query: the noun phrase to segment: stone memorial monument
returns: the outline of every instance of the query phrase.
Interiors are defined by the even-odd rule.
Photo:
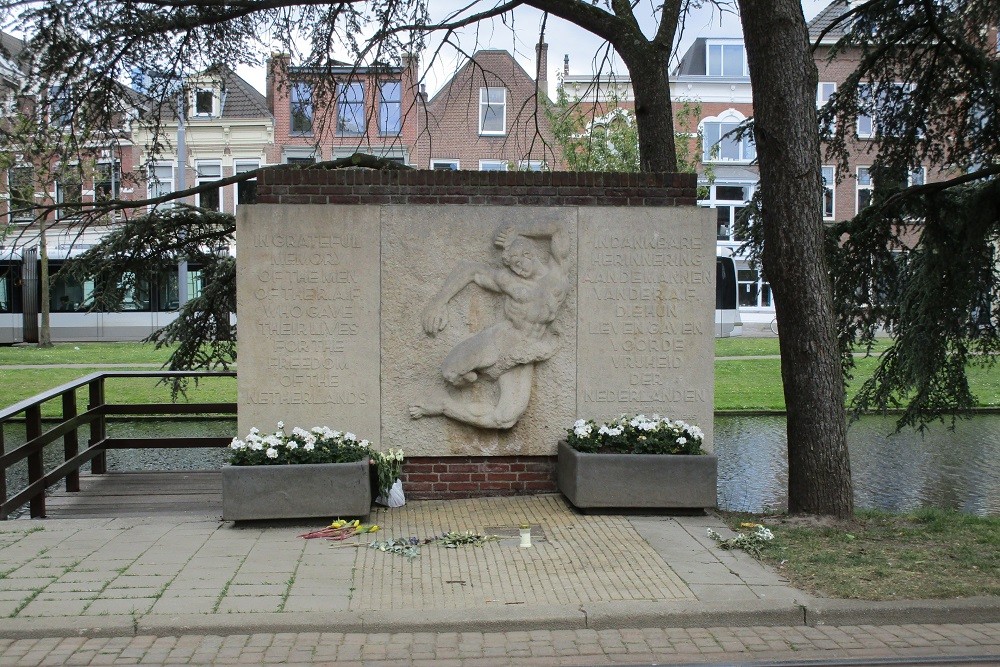
[[[263,175],[257,205],[241,207],[237,225],[239,374],[239,429],[321,425],[354,432],[383,448],[402,447],[408,456],[408,497],[436,497],[554,490],[552,458],[565,429],[580,417],[600,419],[624,413],[659,413],[700,425],[711,451],[713,406],[715,237],[710,211],[694,207],[694,176],[684,175],[330,171],[290,170]]]

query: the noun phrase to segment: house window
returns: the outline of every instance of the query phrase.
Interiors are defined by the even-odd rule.
[[[343,136],[363,136],[366,128],[364,106],[364,85],[359,82],[338,85],[338,101],[337,134]]]
[[[707,76],[740,77],[748,76],[744,45],[740,43],[707,43]]]
[[[195,91],[195,115],[202,116],[211,116],[214,112],[214,92],[211,90],[200,89]]]
[[[735,232],[735,224],[751,195],[752,185],[733,185],[717,184],[710,187],[710,198],[700,204],[716,209],[717,241],[742,241],[741,237],[737,236]]]
[[[10,313],[12,310],[12,282],[9,268],[5,267],[0,268],[0,313]]]
[[[508,162],[503,160],[479,160],[479,171],[508,171]]]
[[[519,170],[524,171],[547,171],[547,164],[542,160],[523,160],[519,162]]]
[[[856,188],[857,192],[856,211],[858,214],[865,208],[871,205],[872,201],[873,188],[873,184],[869,167],[857,167],[857,177]]]
[[[926,180],[926,170],[923,166],[914,170],[911,170],[908,174],[908,186],[920,186],[925,184]]]
[[[435,170],[459,170],[460,166],[459,160],[434,160],[433,158],[430,162],[430,169]]]
[[[480,88],[479,135],[505,135],[506,88]]]
[[[286,157],[285,163],[291,165],[311,165],[316,163],[316,157]]]
[[[148,173],[148,185],[147,192],[150,199],[156,198],[167,195],[173,192],[173,184],[174,164],[169,162],[156,162],[149,166]],[[172,206],[174,202],[168,202],[160,206],[167,207]]]
[[[829,220],[835,218],[835,171],[833,166],[822,166],[823,189],[822,210],[824,220]]]
[[[107,201],[120,199],[121,168],[118,162],[112,163],[98,163],[96,166],[94,180],[94,195],[95,201]]]
[[[56,183],[56,203],[60,205],[57,214],[57,219],[65,219],[71,217],[80,212],[82,201],[82,179],[80,173],[75,169],[71,168],[61,174]]]
[[[257,195],[257,181],[256,177],[246,181],[242,181],[237,184],[237,206],[245,204],[252,204],[256,203]],[[256,170],[261,166],[258,160],[236,160],[234,163],[234,174],[240,174]]]
[[[61,86],[54,86],[49,89],[49,106],[48,111],[50,124],[61,127],[69,126],[72,122],[73,112],[71,93],[69,88]]]
[[[33,171],[33,167],[29,165],[12,167],[8,172],[8,187],[10,199],[11,222],[22,223],[31,222],[34,216],[33,212],[35,189]]]
[[[737,281],[739,306],[743,308],[773,308],[771,287],[769,283],[762,279],[760,272],[755,269],[737,269]]]
[[[873,138],[880,129],[885,130],[884,126],[880,128],[880,117],[883,121],[888,117],[896,113],[897,108],[906,104],[909,94],[913,87],[911,84],[893,83],[876,97],[871,84],[859,84],[858,102],[857,137],[866,139]],[[923,130],[917,129],[921,136]]]
[[[222,177],[222,170],[221,163],[217,161],[206,162],[198,161],[196,165],[197,186],[201,186],[207,183],[218,180]],[[200,193],[197,196],[196,206],[211,211],[221,211],[221,191],[219,186]]]
[[[734,132],[741,123],[733,122],[704,122],[702,131],[703,137],[703,162],[734,161],[750,162],[757,157],[754,143],[749,133],[739,139]]]
[[[296,82],[291,86],[290,95],[291,114],[290,119],[290,132],[294,134],[311,134],[313,129],[313,105],[312,101],[313,91],[312,85],[304,82]]]
[[[822,109],[829,101],[835,91],[836,93],[837,84],[832,82],[820,82],[817,87],[817,110]],[[826,129],[827,132],[832,133],[834,129],[834,123],[832,119]]]
[[[383,135],[398,135],[401,130],[401,82],[397,81],[384,82],[379,85],[380,94],[379,123],[379,132]]]

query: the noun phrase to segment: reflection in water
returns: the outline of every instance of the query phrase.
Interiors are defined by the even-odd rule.
[[[909,430],[893,436],[894,419],[890,417],[866,417],[850,426],[848,436],[857,508],[873,508],[903,512],[926,506],[954,509],[977,515],[1000,515],[1000,415],[980,415],[957,424],[955,431],[937,423],[923,435]],[[787,476],[785,419],[781,417],[716,417],[715,422],[715,451],[719,458],[719,506],[724,509],[756,512],[786,509]],[[121,450],[108,452],[109,470],[218,469],[229,454],[224,448],[180,450]],[[109,424],[109,433],[119,437],[139,437],[201,435],[233,436],[237,427],[233,418],[198,421],[147,420]],[[8,493],[12,494],[26,486],[26,468],[23,463],[7,471]],[[8,452],[24,441],[23,425],[6,425],[4,432]],[[54,468],[63,458],[60,444],[45,448],[46,470]]]
[[[893,435],[895,419],[891,417],[868,416],[851,425],[847,433],[857,508],[905,512],[928,506],[952,509],[979,515],[1000,515],[1000,415],[979,415],[969,420],[959,421],[954,430],[936,423],[923,434],[910,430]],[[787,470],[785,421],[783,417],[716,417],[715,422],[715,450],[719,457],[719,504],[724,509],[758,512],[786,507]]]

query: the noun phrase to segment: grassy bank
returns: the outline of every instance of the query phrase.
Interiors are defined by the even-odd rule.
[[[909,515],[895,515],[878,512],[861,512],[851,521],[825,522],[812,518],[726,514],[727,523],[735,530],[740,530],[740,522],[758,521],[766,525],[776,537],[762,549],[762,560],[782,573],[794,586],[831,597],[876,600],[948,598],[1000,594],[1000,517],[984,518],[927,508]]]
[[[169,349],[154,350],[152,345],[137,343],[78,343],[57,345],[49,349],[40,349],[34,346],[0,347],[0,406],[6,406],[91,372],[85,368],[10,369],[3,366],[20,365],[99,364],[163,364],[169,356]],[[778,354],[778,341],[774,338],[731,338],[716,340],[716,360],[715,409],[721,411],[748,410],[785,410],[780,376],[780,361],[776,358],[743,358]],[[127,397],[133,402],[150,402],[169,399],[169,391],[150,380],[114,380],[109,385],[109,401]],[[970,370],[970,383],[982,406],[1000,406],[1000,372],[973,366]],[[200,401],[235,401],[235,382],[210,382],[191,391],[189,399]],[[849,386],[848,395],[852,396],[878,364],[876,358],[858,358],[854,379]],[[58,414],[58,405],[54,404],[45,413],[54,416]],[[877,347],[884,349],[884,342]]]

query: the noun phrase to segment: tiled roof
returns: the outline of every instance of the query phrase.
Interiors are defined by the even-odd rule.
[[[850,8],[851,0],[834,0],[809,22],[808,26],[810,41],[815,42],[820,36],[827,29]],[[850,27],[850,23],[845,21],[826,33],[823,38],[824,43],[837,41],[846,34],[846,30]]]
[[[231,70],[227,70],[224,76],[226,89],[225,105],[222,111],[222,118],[263,118],[270,117],[271,113],[268,109],[265,96],[258,91],[241,77]]]

